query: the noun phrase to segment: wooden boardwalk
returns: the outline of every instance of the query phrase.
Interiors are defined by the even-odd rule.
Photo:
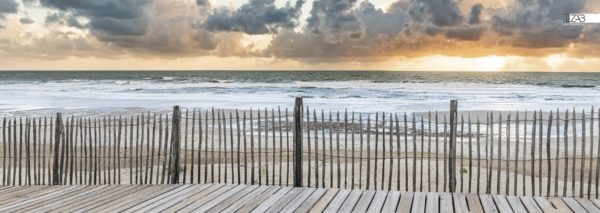
[[[145,185],[79,186],[54,186],[4,187],[0,188],[0,212],[324,212],[492,212],[600,212],[600,200],[591,200],[575,198],[562,198],[524,197],[463,194],[384,191],[350,190],[281,187],[246,185],[203,184],[199,185]]]

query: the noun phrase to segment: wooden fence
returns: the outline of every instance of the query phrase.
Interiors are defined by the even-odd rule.
[[[3,118],[1,127],[2,153],[2,185],[120,184],[227,183],[381,190],[482,193],[516,195],[598,197],[600,174],[600,112],[582,110],[511,112],[458,112],[456,102],[452,100],[450,112],[402,113],[356,113],[344,111],[323,111],[304,106],[301,99],[297,99],[295,109],[226,110],[222,109],[181,109],[176,106],[171,114],[145,113],[133,116],[79,117],[64,117],[60,113],[52,117],[22,118]]]

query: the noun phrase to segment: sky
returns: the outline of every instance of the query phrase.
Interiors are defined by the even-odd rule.
[[[40,0],[0,0],[0,70],[378,70],[403,71],[600,71],[600,24],[568,25],[562,23],[563,13],[600,13],[600,1],[594,0],[291,0]]]

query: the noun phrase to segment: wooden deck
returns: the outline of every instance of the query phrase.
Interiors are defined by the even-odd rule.
[[[509,196],[433,193],[326,189],[216,184],[202,184],[200,185],[153,185],[89,186],[56,186],[4,187],[0,188],[0,212],[324,212],[491,212],[600,212],[600,200],[569,198],[518,197]]]

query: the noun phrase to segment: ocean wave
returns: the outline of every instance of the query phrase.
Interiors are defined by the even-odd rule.
[[[594,88],[597,86],[591,85],[578,85],[566,84],[562,84],[561,87],[566,88]]]

